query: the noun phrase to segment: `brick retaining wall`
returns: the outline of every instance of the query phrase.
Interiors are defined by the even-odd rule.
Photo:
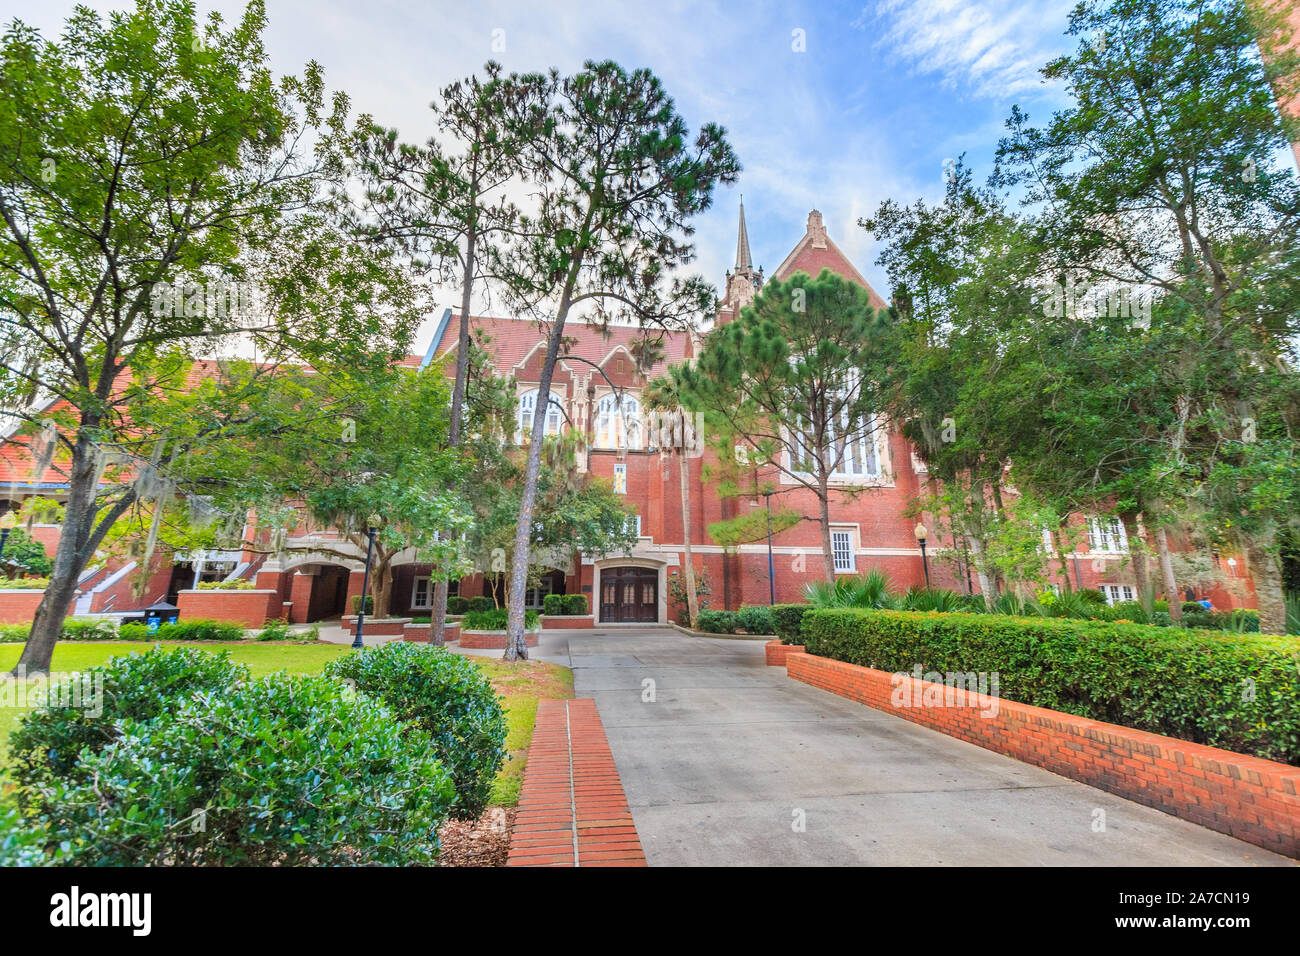
[[[506,631],[470,631],[462,630],[460,637],[460,647],[471,649],[504,649],[506,645]],[[525,640],[526,646],[537,646],[539,639],[540,631],[525,631]]]
[[[1300,859],[1300,768],[1034,706],[973,694],[965,701],[922,707],[893,705],[894,674],[803,653],[789,653],[786,662],[789,677],[967,741],[1282,854]],[[902,674],[899,689],[905,701],[921,700],[920,692],[937,686]]]
[[[767,666],[786,666],[787,658],[790,653],[801,653],[805,650],[803,645],[785,645],[779,639],[765,643],[765,658]]]

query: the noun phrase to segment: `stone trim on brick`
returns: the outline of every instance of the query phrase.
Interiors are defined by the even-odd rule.
[[[646,861],[594,699],[540,700],[510,845],[507,866],[646,866]]]
[[[894,674],[803,653],[789,653],[786,662],[788,677],[1148,806],[1284,855],[1300,859],[1300,768],[1289,765],[1003,699],[970,693],[966,701],[930,706],[895,707],[893,703]],[[926,687],[938,686],[901,674],[904,699],[918,700]]]

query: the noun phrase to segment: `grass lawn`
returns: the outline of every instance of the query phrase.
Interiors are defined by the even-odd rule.
[[[566,667],[539,661],[508,662],[495,658],[472,656],[471,660],[482,669],[505,700],[509,728],[506,745],[510,755],[495,783],[491,804],[510,807],[516,806],[526,755],[533,731],[538,699],[573,697],[573,672]],[[248,666],[254,677],[280,671],[296,673],[317,673],[326,662],[351,651],[346,645],[261,642],[188,644],[214,652],[229,651],[231,658]],[[61,672],[80,671],[105,662],[108,658],[133,651],[143,652],[153,645],[142,642],[63,642],[56,646],[51,670]],[[8,737],[26,709],[0,706],[0,770],[7,760]],[[21,654],[22,644],[0,644],[0,673],[12,669]],[[170,641],[166,646],[181,646]]]

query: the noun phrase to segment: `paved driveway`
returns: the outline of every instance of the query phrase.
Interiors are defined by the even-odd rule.
[[[649,864],[658,865],[1295,865],[1278,855],[788,679],[783,668],[766,667],[760,642],[688,637],[670,629],[545,632],[536,656],[573,666],[577,696],[595,698]]]

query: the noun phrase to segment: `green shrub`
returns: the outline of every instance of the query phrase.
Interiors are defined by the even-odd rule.
[[[543,601],[543,613],[549,616],[560,615],[565,614],[565,595],[552,593],[544,596]]]
[[[919,664],[924,672],[997,672],[1002,696],[1008,699],[1293,764],[1300,764],[1300,682],[1296,678],[1295,655],[1300,655],[1300,639],[1205,632],[1111,622],[886,611],[814,610],[803,617],[804,641],[810,653],[893,672],[910,671]]]
[[[496,609],[496,604],[490,596],[477,596],[468,599],[464,613],[475,611],[487,611]]]
[[[214,654],[196,648],[153,648],[146,652],[120,655],[83,673],[83,687],[96,692],[79,702],[73,695],[51,696],[50,703],[25,714],[9,739],[11,769],[20,802],[30,808],[36,788],[57,778],[81,780],[79,765],[84,756],[100,751],[118,737],[117,720],[146,723],[186,700],[224,690],[248,677],[247,668],[231,661],[226,653]],[[93,706],[76,706],[89,701]]]
[[[1204,605],[1197,601],[1186,601],[1181,604],[1181,609],[1184,614],[1192,613],[1193,614],[1204,614],[1207,610]]]
[[[858,577],[838,577],[833,585],[825,581],[814,581],[805,586],[805,593],[808,603],[821,608],[844,607],[875,608],[891,607],[896,600],[891,591],[891,581],[881,569],[873,569]]]
[[[421,616],[417,615],[410,618],[410,624],[431,624],[432,618],[430,615],[423,615]]]
[[[25,528],[17,527],[10,530],[4,549],[3,562],[4,567],[17,567],[29,574],[40,577],[49,575],[52,569],[52,562],[46,553],[44,545],[32,538]]]
[[[438,853],[438,831],[456,799],[451,777],[428,746],[416,740],[384,704],[355,694],[334,678],[276,675],[234,687],[213,699],[193,698],[145,723],[123,720],[120,737],[102,752],[84,757],[84,781],[55,780],[42,794],[49,811],[39,822],[48,846],[66,846],[73,863],[81,865],[404,865],[433,863]]]
[[[261,642],[272,641],[279,641],[288,640],[291,636],[290,627],[288,623],[281,621],[268,622],[264,628],[256,634],[254,639]]]
[[[783,644],[798,644],[802,643],[801,626],[803,617],[806,612],[812,609],[812,605],[804,604],[778,604],[771,607],[774,633],[780,638]]]
[[[735,634],[739,627],[739,623],[736,612],[724,610],[700,610],[697,619],[697,629],[706,633]]]
[[[965,605],[964,596],[948,589],[936,588],[911,588],[900,600],[901,609],[919,611],[954,612],[962,610]]]
[[[736,619],[740,628],[752,635],[768,635],[776,633],[771,606],[744,606],[737,612]]]
[[[496,775],[505,759],[506,720],[501,701],[484,672],[467,658],[438,648],[424,648],[401,641],[362,650],[329,662],[324,673],[353,683],[357,690],[383,701],[421,742],[431,743],[439,759],[452,775],[458,797],[453,815],[466,819],[476,818],[486,807]]]
[[[359,614],[362,602],[362,596],[359,594],[352,595],[350,601],[353,615]],[[374,613],[374,596],[368,593],[365,597],[365,612],[368,616]]]
[[[1094,605],[1101,606],[1107,606],[1107,601],[1106,596],[1098,588],[1081,588],[1073,592],[1082,600]]]
[[[62,626],[61,639],[75,641],[109,641],[118,639],[116,620],[110,619],[66,618]],[[0,624],[0,643],[26,642],[30,633],[30,624]]]
[[[467,598],[456,596],[450,596],[447,601],[447,613],[450,615],[462,615],[468,610],[469,602]]]
[[[563,613],[569,615],[585,615],[590,613],[587,595],[580,593],[564,595],[564,609]]]
[[[220,581],[200,582],[197,586],[197,590],[250,590],[255,589],[255,584],[253,580],[242,578]]]
[[[493,608],[479,611],[475,610],[466,612],[461,621],[462,630],[505,630],[508,622],[508,608]],[[525,627],[530,629],[540,626],[540,613],[534,609],[525,609]]]
[[[124,641],[176,641],[193,642],[216,641],[236,641],[245,639],[246,631],[244,625],[234,622],[225,622],[207,619],[182,620],[172,624],[163,623],[152,633],[144,624],[125,624],[118,629],[117,639]]]
[[[38,590],[42,590],[49,586],[49,577],[24,577],[16,578],[0,577],[0,589]]]

